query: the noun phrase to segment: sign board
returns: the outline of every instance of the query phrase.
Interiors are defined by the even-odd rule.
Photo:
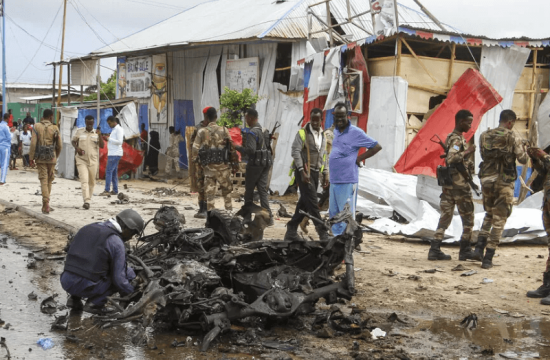
[[[395,0],[370,0],[372,20],[373,25],[374,35],[378,37],[387,37],[396,33],[398,28],[397,7],[396,9],[397,1]]]
[[[225,83],[230,90],[235,90],[240,92],[244,89],[247,88],[251,89],[254,95],[258,95],[259,81],[259,57],[251,57],[253,58],[248,58],[232,60],[227,60],[226,64]]]
[[[151,74],[153,69],[152,64],[152,57],[135,57],[135,58],[126,58],[126,97],[148,98],[152,95],[150,89],[151,85]]]
[[[116,99],[126,98],[126,84],[127,86],[126,77],[126,57],[118,57],[117,60],[117,76],[116,95]]]

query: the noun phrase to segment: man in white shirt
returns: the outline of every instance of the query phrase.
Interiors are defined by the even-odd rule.
[[[16,162],[17,158],[19,155],[19,130],[17,130],[17,124],[13,124],[15,125],[10,128],[11,136],[11,148],[10,165],[10,170],[18,170],[16,167]],[[12,166],[11,164],[12,162],[13,164]]]
[[[26,167],[31,166],[31,162],[29,156],[30,149],[32,137],[32,133],[29,128],[31,126],[25,123],[21,132],[19,136],[21,142],[22,152],[23,161],[24,167]]]
[[[105,176],[105,191],[99,195],[118,195],[118,164],[123,155],[123,151],[122,147],[124,136],[124,132],[118,119],[113,116],[109,116],[107,121],[112,130],[110,136],[103,135],[103,139],[107,142],[108,152],[108,158]],[[111,181],[113,185],[113,190],[110,192]]]

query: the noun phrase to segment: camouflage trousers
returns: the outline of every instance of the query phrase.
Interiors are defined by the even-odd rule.
[[[482,185],[483,204],[486,213],[483,222],[479,235],[481,237],[488,238],[487,249],[497,249],[507,220],[510,215],[511,215],[514,197],[514,183],[502,183],[498,181],[486,183]]]
[[[233,189],[231,179],[231,169],[230,165],[221,163],[223,164],[209,164],[204,167],[205,183],[205,190],[207,205],[207,210],[210,210],[214,209],[214,201],[217,190],[217,183],[220,187],[224,198],[225,209],[230,211],[232,210],[231,193]]]
[[[172,163],[176,169],[176,173],[180,171],[179,158],[180,155],[178,150],[176,149],[169,149],[166,154],[166,158],[165,173],[170,176],[172,168]]]
[[[204,170],[201,164],[197,162],[195,164],[194,162],[195,170],[195,177],[198,190],[198,200],[200,201],[204,201],[206,200],[205,191],[205,179]]]
[[[543,222],[544,228],[547,234],[548,240],[549,238],[550,239],[550,189],[546,189],[545,193],[542,210],[543,214]],[[550,271],[550,240],[549,240],[548,245],[549,250],[549,254],[546,265],[546,271]]]
[[[444,236],[444,233],[451,223],[453,218],[454,209],[456,204],[462,221],[463,230],[461,240],[470,243],[472,235],[474,223],[474,208],[472,196],[470,189],[455,189],[443,188],[440,198],[440,203],[441,215],[434,238],[437,240],[442,240]]]

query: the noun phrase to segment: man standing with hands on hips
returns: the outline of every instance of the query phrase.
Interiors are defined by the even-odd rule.
[[[351,212],[355,217],[355,211],[357,196],[358,174],[359,163],[377,154],[382,148],[377,141],[368,136],[363,130],[351,124],[348,118],[348,106],[343,102],[338,102],[335,107],[333,113],[335,126],[332,150],[329,157],[330,181],[329,214],[331,218],[340,212],[344,210],[345,205],[349,203]],[[334,236],[340,235],[344,232],[346,223],[337,223],[332,226],[332,231]],[[359,150],[364,147],[368,150],[359,156],[358,154]]]

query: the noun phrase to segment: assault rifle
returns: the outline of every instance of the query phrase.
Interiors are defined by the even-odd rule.
[[[465,168],[464,162],[459,162],[461,163],[452,164],[452,168],[453,167],[463,176],[477,196],[481,196],[481,193],[479,191],[479,187],[473,181],[473,179],[469,171]],[[438,135],[434,134],[429,140],[440,145],[444,149],[444,154],[440,155],[440,158],[446,158],[448,153],[448,149],[444,143]],[[437,137],[437,140],[433,139]]]

